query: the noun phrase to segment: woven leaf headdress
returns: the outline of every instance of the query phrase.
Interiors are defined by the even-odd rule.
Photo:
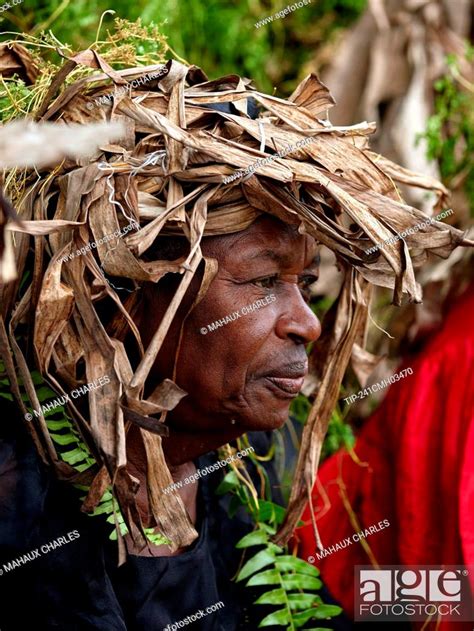
[[[288,513],[278,540],[289,539],[314,481],[324,435],[354,345],[364,346],[371,285],[393,288],[394,303],[399,305],[404,293],[414,302],[422,299],[413,269],[426,261],[428,252],[445,257],[459,244],[469,244],[459,230],[435,221],[403,239],[387,243],[370,254],[365,251],[428,218],[403,201],[397,183],[433,192],[433,212],[445,206],[447,191],[437,180],[407,171],[370,150],[368,141],[374,124],[334,127],[326,118],[334,99],[314,74],[307,77],[287,100],[260,93],[247,80],[233,74],[210,82],[201,69],[170,61],[166,64],[115,71],[95,53],[87,50],[68,60],[38,112],[37,119],[55,121],[67,136],[69,124],[115,120],[125,125],[123,137],[114,144],[103,144],[93,159],[67,160],[52,171],[40,170],[27,176],[27,190],[17,207],[20,221],[8,220],[6,229],[13,232],[17,278],[2,286],[1,350],[7,359],[12,353],[33,407],[40,407],[25,359],[26,353],[59,395],[108,374],[111,383],[89,393],[87,415],[72,401],[71,410],[76,426],[94,454],[98,465],[80,474],[59,459],[42,417],[28,424],[42,458],[53,465],[61,478],[91,484],[85,506],[91,511],[111,483],[132,536],[144,544],[143,530],[135,500],[136,482],[127,470],[126,429],[132,422],[139,426],[147,456],[147,490],[154,522],[177,548],[188,544],[197,536],[177,492],[162,493],[172,481],[162,450],[162,436],[167,434],[166,412],[176,406],[184,393],[168,379],[144,399],[146,381],[180,302],[203,259],[201,244],[203,237],[245,230],[261,213],[269,213],[311,235],[334,252],[345,277],[338,300],[325,319],[314,372],[316,396],[305,428]],[[153,338],[145,349],[130,312],[144,282],[156,283],[170,271],[181,275],[179,286]],[[149,259],[156,238],[181,234],[189,241],[188,255],[176,261]],[[98,69],[96,73],[69,86],[53,99],[68,70],[80,64]],[[106,300],[116,309],[115,326],[104,323],[102,304]],[[125,335],[133,335],[140,361],[131,361],[124,344]],[[217,270],[206,260],[200,295],[204,293]],[[30,336],[20,343],[15,333],[25,324],[31,324]],[[138,291],[124,295],[115,286],[115,282]],[[27,267],[32,272],[20,290],[20,281]],[[6,359],[10,379],[14,379],[14,363]],[[19,406],[26,412],[15,381],[14,389]],[[123,236],[116,236],[132,222],[135,228]],[[86,253],[71,257],[81,247]],[[96,249],[84,247],[94,241]]]

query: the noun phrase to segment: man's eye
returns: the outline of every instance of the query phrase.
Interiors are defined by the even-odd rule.
[[[318,277],[312,274],[307,274],[309,275],[300,276],[298,280],[298,284],[300,292],[304,300],[309,304],[311,297],[310,286],[318,280]]]
[[[310,286],[318,280],[318,277],[312,274],[307,274],[309,275],[300,276],[298,282],[299,287],[303,290],[307,290]]]
[[[252,281],[255,286],[266,289],[271,289],[275,287],[278,279],[278,275],[273,275],[271,276],[270,276],[259,279]]]

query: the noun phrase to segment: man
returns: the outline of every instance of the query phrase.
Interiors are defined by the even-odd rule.
[[[2,563],[19,558],[66,533],[77,531],[80,537],[57,549],[7,572],[1,588],[13,591],[20,583],[30,605],[24,609],[3,607],[2,629],[18,628],[32,618],[44,629],[160,629],[221,601],[225,606],[194,622],[194,628],[221,629],[247,628],[251,619],[256,629],[257,619],[241,609],[251,603],[230,586],[241,556],[233,546],[252,526],[242,514],[229,524],[224,505],[212,497],[218,481],[206,476],[204,497],[196,480],[177,489],[200,538],[192,547],[171,552],[168,545],[139,547],[127,536],[129,561],[117,571],[114,547],[104,536],[104,530],[79,513],[80,502],[72,502],[60,485],[54,483],[40,465],[25,437],[15,437],[11,434],[3,440],[1,523],[3,535]],[[234,235],[205,238],[202,253],[217,260],[219,270],[203,300],[187,319],[177,365],[176,383],[189,393],[167,417],[171,435],[163,440],[163,447],[175,484],[195,474],[199,465],[216,463],[216,455],[197,461],[199,457],[249,431],[265,432],[281,426],[287,418],[290,403],[299,391],[308,368],[305,345],[319,338],[321,324],[305,302],[306,287],[317,279],[316,242],[311,236],[299,234],[295,228],[269,216],[259,218],[247,229]],[[135,319],[145,345],[157,327],[173,290],[173,278],[160,293],[153,284],[146,288]],[[150,522],[146,489],[146,457],[135,426],[128,433],[128,468],[140,482],[137,501],[143,523]],[[153,379],[159,382],[173,375],[174,354],[170,352],[178,343],[181,321],[177,318],[153,369]],[[236,312],[243,315],[205,336],[201,332],[203,326]],[[268,448],[268,440],[254,436],[253,443],[262,456]],[[25,534],[22,511],[26,505],[33,536]],[[193,299],[195,288],[191,285],[183,310]],[[261,300],[261,308],[248,309]],[[9,537],[4,536],[10,525],[13,531]],[[270,467],[274,487],[278,483]],[[87,583],[94,586],[89,593]]]
[[[13,231],[50,237],[33,241],[38,255],[30,261],[28,238],[18,237],[18,269],[34,263],[33,284],[27,291],[18,282],[5,288],[3,312],[13,336],[7,341],[4,333],[5,368],[38,454],[62,481],[54,481],[15,424],[5,427],[1,526],[5,533],[1,562],[21,557],[20,567],[7,570],[9,594],[20,588],[28,594],[29,607],[19,612],[6,607],[2,629],[35,618],[44,629],[159,629],[204,611],[192,624],[202,629],[256,628],[258,619],[248,606],[256,597],[231,583],[241,561],[233,546],[252,526],[245,513],[229,520],[227,498],[215,498],[218,475],[190,483],[190,477],[207,462],[217,462],[213,450],[251,430],[257,455],[267,451],[265,433],[285,423],[291,400],[298,394],[307,371],[305,345],[318,340],[322,328],[303,298],[316,277],[318,240],[335,250],[346,277],[337,308],[321,338],[321,362],[314,370],[319,387],[303,443],[285,530],[291,532],[300,507],[305,466],[314,462],[353,344],[362,343],[369,298],[368,280],[393,287],[396,302],[404,292],[420,299],[407,246],[384,245],[376,255],[364,256],[364,249],[415,223],[421,213],[399,202],[393,179],[445,192],[439,183],[424,180],[370,154],[365,143],[369,125],[335,129],[318,118],[332,103],[327,89],[313,76],[306,78],[288,101],[260,94],[237,76],[209,82],[202,71],[169,61],[169,72],[140,94],[138,89],[103,111],[127,120],[127,133],[122,144],[104,146],[102,155],[89,165],[65,165],[39,189],[32,185],[29,204],[40,194],[47,221],[30,220],[27,210]],[[63,453],[51,440],[55,427],[46,424],[30,372],[35,366],[55,389],[84,443],[75,455]],[[436,223],[406,237],[407,245],[445,255],[464,238],[458,230]],[[79,513],[80,503],[64,480],[85,488],[84,512],[92,512],[110,492],[119,548],[104,537],[104,523]],[[79,96],[64,101],[60,120],[67,123],[84,103]],[[10,356],[14,354],[30,404],[24,406]],[[33,322],[34,362],[30,355],[31,340],[21,330],[26,311]],[[60,549],[37,555],[39,544],[54,539]],[[122,238],[119,230],[132,220],[140,229]],[[268,111],[255,120],[255,101]],[[75,468],[87,446],[90,458]],[[269,466],[270,487],[278,484]],[[258,474],[249,462],[249,476]]]

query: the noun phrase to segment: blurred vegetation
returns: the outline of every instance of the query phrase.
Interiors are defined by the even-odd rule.
[[[352,448],[355,442],[355,438],[351,426],[344,421],[344,417],[339,405],[333,411],[329,424],[327,433],[323,447],[321,457],[321,462],[341,448],[341,447]],[[311,408],[311,404],[306,396],[299,394],[291,404],[291,416],[303,426],[306,422],[307,418]],[[345,413],[349,409],[345,405]]]
[[[10,31],[27,33],[37,36],[43,31],[52,30],[59,41],[70,46],[76,51],[87,47],[95,41],[100,18],[104,12],[101,36],[111,27],[114,17],[132,20],[141,19],[144,25],[155,24],[168,39],[168,43],[177,56],[202,67],[211,78],[230,73],[238,73],[252,78],[259,89],[270,92],[275,87],[288,94],[307,71],[306,64],[344,28],[350,25],[364,10],[368,0],[317,0],[292,12],[283,19],[278,19],[257,29],[255,23],[285,8],[285,0],[246,0],[233,4],[220,0],[139,0],[132,3],[127,0],[115,0],[113,4],[106,0],[24,0],[22,4],[0,14],[0,29],[4,33]],[[3,33],[1,40],[8,39]]]
[[[466,42],[466,53],[463,60],[454,55],[447,56],[448,73],[434,83],[434,88],[436,93],[434,113],[429,119],[427,129],[423,136],[427,142],[428,158],[438,161],[443,182],[452,190],[459,188],[463,190],[467,198],[471,213],[474,217],[474,84],[466,79],[462,74],[461,66],[467,64],[473,67],[474,57],[474,47]]]

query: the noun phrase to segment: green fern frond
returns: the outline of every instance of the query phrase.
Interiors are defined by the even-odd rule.
[[[261,595],[253,604],[260,605],[274,605],[280,608],[264,617],[258,627],[264,627],[274,625],[288,625],[287,631],[293,631],[302,627],[308,622],[315,620],[328,619],[337,615],[342,611],[340,607],[324,604],[318,594],[314,593],[322,587],[318,569],[301,559],[285,553],[284,549],[272,543],[269,537],[268,527],[260,525],[258,529],[245,536],[237,543],[236,548],[249,548],[255,546],[266,546],[245,563],[237,577],[237,582],[248,578],[247,587],[266,586],[272,586],[270,590]]]
[[[68,416],[64,406],[57,406],[50,410],[44,410],[43,415],[51,438],[58,447],[58,454],[61,459],[79,472],[83,472],[95,465],[96,461],[89,449],[82,439],[79,432]],[[115,525],[117,523],[122,535],[126,535],[129,531],[111,491],[111,487],[108,487],[96,508],[88,515],[92,516],[107,515],[106,521],[115,526],[109,538],[116,541],[118,537]],[[41,405],[52,399],[56,398],[57,394],[47,385],[38,371],[32,371],[31,377],[36,389],[37,398]],[[10,390],[10,383],[5,374],[5,366],[0,359],[0,396],[9,400],[14,400]],[[170,540],[159,533],[155,533],[155,528],[143,529],[147,538],[153,545],[171,544]],[[83,501],[89,491],[89,486],[74,484],[76,488],[84,493],[80,500]],[[29,402],[28,396],[24,393],[22,397],[25,402]],[[23,381],[19,380],[20,387]]]

